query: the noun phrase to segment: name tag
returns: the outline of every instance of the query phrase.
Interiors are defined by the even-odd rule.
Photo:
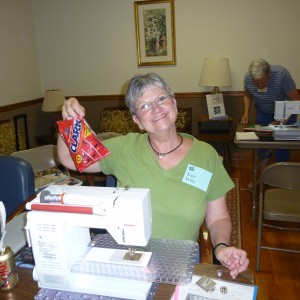
[[[212,175],[212,173],[204,169],[188,164],[187,168],[183,177],[182,182],[193,186],[201,190],[206,191],[209,185]]]
[[[262,93],[266,93],[268,90],[268,88],[266,87],[262,89],[257,89],[257,92]]]

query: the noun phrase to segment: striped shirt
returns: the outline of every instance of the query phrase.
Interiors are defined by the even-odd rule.
[[[257,87],[253,83],[251,76],[248,71],[245,77],[245,91],[253,96],[255,100],[255,105],[256,109],[266,113],[274,113],[274,101],[283,100],[290,100],[287,93],[296,88],[296,85],[290,74],[288,70],[283,67],[279,65],[272,65],[267,87],[267,92],[259,92]]]

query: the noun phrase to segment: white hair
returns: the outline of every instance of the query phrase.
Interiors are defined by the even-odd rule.
[[[256,59],[252,61],[249,67],[249,71],[250,75],[253,79],[259,79],[266,75],[267,76],[269,75],[270,71],[270,66],[268,62],[267,62],[263,59]]]

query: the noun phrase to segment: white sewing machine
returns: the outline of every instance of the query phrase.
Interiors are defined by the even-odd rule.
[[[274,129],[273,135],[275,140],[300,140],[300,127],[298,126],[288,125],[284,125],[284,123],[292,114],[296,114],[299,115],[300,113],[300,101],[296,101],[292,100],[294,101],[275,101],[274,118],[274,119],[278,121],[282,124],[280,125],[274,126],[275,130]]]
[[[293,114],[300,114],[300,100],[298,101],[275,101],[274,119],[278,121],[285,120],[286,120]]]
[[[124,265],[132,266],[142,271],[150,260],[151,252],[138,251],[134,253],[124,249],[99,248],[91,246],[90,228],[99,228],[106,229],[118,244],[129,246],[146,246],[151,236],[152,214],[149,189],[91,187],[77,186],[56,186],[52,185],[26,205],[28,211],[26,228],[28,242],[32,247],[35,263],[33,274],[34,279],[38,281],[39,287],[43,288],[131,299],[146,299],[152,284],[148,281],[127,279],[122,276],[118,277],[115,273],[119,266]],[[110,268],[113,272],[107,271],[106,276],[99,276],[99,271],[92,268],[99,268],[103,274],[103,268]],[[91,268],[86,270],[87,265]]]

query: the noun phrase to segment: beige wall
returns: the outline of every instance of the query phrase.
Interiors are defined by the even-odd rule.
[[[233,86],[227,90],[242,90],[244,74],[251,60],[257,57],[263,57],[273,63],[286,65],[300,86],[300,60],[297,59],[300,52],[300,41],[299,36],[300,20],[299,16],[300,0],[225,0],[175,0],[175,21],[177,52],[177,66],[137,67],[134,12],[133,4],[135,0],[54,0],[48,1],[32,0],[41,70],[44,88],[62,87],[66,95],[89,95],[118,94],[124,92],[124,84],[134,73],[154,71],[162,75],[176,92],[193,92],[204,91],[198,86],[203,58],[208,56],[229,57],[231,67]]]
[[[100,95],[101,101],[85,101],[88,113],[88,120],[97,132],[98,127],[97,120],[98,113],[106,106],[113,106],[119,101],[103,100],[103,95],[119,95],[124,93],[127,80],[135,73],[156,72],[162,75],[176,93],[185,93],[204,92],[204,88],[198,86],[203,59],[209,56],[218,57],[229,56],[233,85],[223,91],[243,91],[243,77],[249,63],[253,58],[263,57],[271,62],[284,65],[290,70],[299,89],[300,83],[300,62],[298,58],[300,51],[299,29],[300,25],[299,13],[300,5],[299,0],[225,0],[175,0],[175,19],[177,62],[176,66],[137,67],[134,10],[134,0],[0,0],[0,112],[0,119],[7,119],[24,112],[28,115],[30,145],[34,146],[36,136],[48,133],[52,121],[48,114],[41,112],[41,103],[27,107],[14,109],[13,104],[43,97],[44,90],[50,88],[61,88],[67,96],[74,95],[79,96]],[[193,133],[197,134],[197,124],[196,119],[199,114],[207,112],[204,94],[199,94],[195,97],[178,98],[179,106],[193,107]],[[242,96],[227,97],[225,92],[225,101],[226,113],[234,117],[235,123],[239,120],[242,108]]]
[[[253,58],[263,57],[270,62],[285,65],[291,72],[299,89],[300,81],[300,61],[298,57],[300,50],[299,30],[300,26],[299,10],[300,6],[299,0],[225,0],[175,0],[175,21],[177,53],[177,66],[137,67],[133,0],[0,0],[0,36],[1,40],[0,55],[0,107],[10,104],[42,97],[44,89],[61,87],[66,95],[106,95],[123,93],[127,80],[135,73],[152,71],[161,74],[176,92],[197,92],[205,90],[198,85],[203,58],[209,56],[227,56],[230,60],[233,86],[224,90],[239,91],[243,89],[242,79],[249,63]]]
[[[0,0],[0,38],[1,42],[0,51],[0,106],[25,101],[23,100],[33,99],[41,96],[42,92],[42,88],[35,37],[32,12],[31,1],[27,0]]]

